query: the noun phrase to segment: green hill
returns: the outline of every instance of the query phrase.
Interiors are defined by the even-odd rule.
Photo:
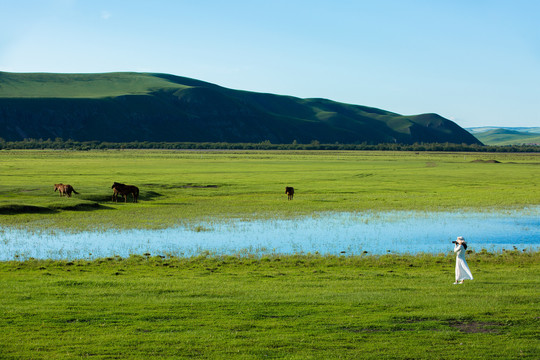
[[[25,73],[0,73],[0,136],[6,140],[61,138],[83,141],[92,140],[121,142],[130,141],[259,142],[268,140],[274,143],[308,143],[315,140],[325,143],[391,143],[440,142],[481,144],[475,137],[451,121],[436,114],[405,116],[375,108],[341,103],[325,99],[303,99],[294,97],[234,90],[198,80],[166,74],[136,73],[74,74]]]
[[[490,128],[483,131],[477,131],[472,134],[486,145],[494,145],[498,146],[509,145],[538,144],[540,144],[540,133],[536,130],[534,130],[539,128],[527,128],[522,131],[513,130],[509,128]]]

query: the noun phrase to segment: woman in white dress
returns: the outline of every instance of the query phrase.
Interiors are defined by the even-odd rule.
[[[456,259],[455,278],[456,280],[454,284],[462,284],[466,280],[472,280],[473,277],[465,259],[465,252],[467,245],[464,238],[460,236],[455,242],[455,246],[454,251],[457,255]]]

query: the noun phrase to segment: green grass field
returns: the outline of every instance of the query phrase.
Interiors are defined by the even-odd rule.
[[[0,88],[0,97],[9,98],[88,98],[92,99],[131,95],[146,95],[156,89],[172,89],[177,90],[186,88],[187,86],[176,84],[163,78],[141,73],[70,74],[30,73],[23,74],[5,73],[0,72],[0,78],[4,86]]]
[[[540,155],[534,154],[421,153],[305,151],[301,152],[169,151],[0,151],[0,224],[10,226],[63,229],[131,228],[163,228],[197,220],[240,218],[287,218],[326,211],[401,210],[450,210],[519,208],[540,204]],[[111,185],[115,181],[138,186],[141,192],[140,203],[113,203]],[[72,185],[80,194],[69,198],[60,196],[53,191],[53,185],[59,182]],[[295,186],[296,192],[294,200],[289,202],[284,192],[285,186]]]
[[[511,130],[499,129],[489,130],[489,131],[474,133],[475,137],[476,137],[483,143],[487,145],[496,145],[501,146],[510,145],[533,144],[540,144],[540,134],[537,132],[529,132],[523,131],[523,132]]]
[[[540,252],[516,250],[493,254],[483,250],[468,253],[468,261],[475,280],[454,286],[454,254],[403,256],[320,256],[316,254],[256,256],[210,256],[205,253],[193,258],[161,257],[154,254],[71,261],[34,260],[0,262],[0,359],[193,359],[537,359],[540,352],[539,329]],[[536,154],[505,154],[362,152],[104,151],[0,151],[0,226],[29,229],[94,230],[113,228],[160,228],[206,220],[289,218],[326,211],[401,210],[457,211],[520,208],[539,204],[540,157]],[[137,185],[142,190],[139,203],[111,203],[113,181]],[[67,199],[53,192],[53,183],[71,183],[80,194]],[[288,201],[283,189],[287,184],[296,188],[294,201]]]
[[[515,251],[500,254],[474,253],[469,256],[469,264],[476,279],[461,285],[453,285],[454,257],[441,255],[344,257],[297,256],[253,258],[247,257],[202,257],[187,259],[134,256],[124,259],[116,257],[91,261],[29,261],[0,263],[0,300],[3,306],[0,321],[0,359],[188,359],[193,358],[222,359],[537,359],[540,353],[539,328],[540,254]]]
[[[43,139],[60,137],[81,141],[96,140],[118,142],[140,141],[258,143],[266,140],[282,144],[297,142],[307,144],[314,140],[324,143],[339,142],[343,144],[358,142],[381,143],[393,142],[411,144],[415,142],[434,143],[481,144],[475,137],[452,122],[436,114],[402,115],[380,109],[317,98],[304,99],[290,96],[235,90],[198,80],[166,74],[124,72],[93,74],[25,73],[0,72],[0,105],[5,115],[5,122],[0,123],[0,132],[5,140],[16,141],[26,138]]]

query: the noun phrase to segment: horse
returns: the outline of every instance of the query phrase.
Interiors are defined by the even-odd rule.
[[[62,196],[64,195],[64,186],[61,182],[60,184],[56,184],[55,183],[54,188],[55,193],[58,189],[59,192],[59,195]]]
[[[114,182],[111,188],[113,189],[113,193],[112,198],[113,201],[117,202],[118,193],[124,197],[126,204],[127,202],[127,196],[132,193],[133,198],[133,202],[135,202],[136,204],[139,194],[139,188],[133,185],[127,185],[115,182]]]
[[[60,196],[63,196],[67,194],[68,198],[69,196],[70,198],[72,193],[77,194],[79,194],[72,186],[68,184],[64,184],[60,183],[61,184],[55,184],[54,192],[55,190],[55,193],[58,189]]]
[[[80,194],[72,187],[72,185],[67,184],[65,185],[64,186],[64,194],[65,192],[68,196],[70,198],[72,193],[76,194]]]
[[[285,189],[285,192],[288,196],[288,200],[293,200],[294,192],[294,188],[292,187],[288,187],[288,185]]]

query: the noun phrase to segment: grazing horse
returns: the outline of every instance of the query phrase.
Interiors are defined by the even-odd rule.
[[[126,203],[127,201],[127,196],[132,193],[133,198],[133,202],[135,202],[136,204],[139,194],[139,188],[133,185],[127,185],[115,182],[114,182],[111,188],[113,189],[113,193],[112,200],[116,202],[117,202],[118,193],[119,194],[123,196],[125,200]]]
[[[60,196],[63,196],[67,194],[68,198],[69,196],[70,198],[72,193],[77,194],[79,194],[72,186],[68,184],[65,185],[61,183],[59,184],[55,184],[54,191],[56,192],[58,189]]]
[[[285,192],[288,196],[288,200],[293,200],[294,192],[294,188],[292,187],[288,187],[288,185],[285,189]]]
[[[58,189],[59,192],[59,195],[62,196],[64,195],[64,186],[61,182],[60,184],[56,184],[55,183],[54,188],[55,193]]]

